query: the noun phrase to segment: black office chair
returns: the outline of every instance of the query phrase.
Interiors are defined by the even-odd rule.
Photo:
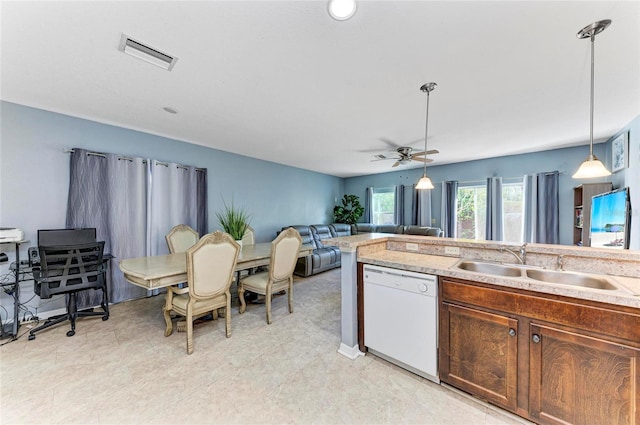
[[[66,333],[68,337],[74,336],[76,318],[86,316],[101,316],[104,322],[109,319],[108,294],[106,283],[106,273],[107,265],[103,260],[104,241],[73,245],[45,246],[39,246],[40,262],[40,269],[33,270],[34,278],[34,292],[43,299],[50,298],[54,295],[66,294],[66,314],[49,318],[44,324],[30,331],[28,339],[32,341],[36,337],[35,333],[67,320],[71,321],[71,330]],[[93,309],[77,311],[77,293],[86,289],[103,290],[103,299],[101,306],[104,312],[94,312]]]

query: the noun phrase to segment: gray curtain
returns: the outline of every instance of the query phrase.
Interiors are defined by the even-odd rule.
[[[421,190],[415,189],[415,184],[413,187],[413,193],[412,224],[429,227],[432,225],[431,198],[432,190]]]
[[[405,185],[395,185],[395,198],[394,219],[395,223],[399,225],[404,225],[405,223],[404,214],[405,216],[404,209],[404,193]]]
[[[199,199],[198,173],[206,173],[206,170],[199,171],[194,167],[152,160],[151,167],[152,184],[150,186],[150,202],[148,226],[148,232],[150,244],[150,255],[161,255],[169,253],[165,238],[166,234],[177,224],[186,224],[195,229],[202,236],[208,232],[206,225],[199,210],[204,205],[206,211],[206,185],[204,192],[199,194],[205,199]]]
[[[128,158],[113,154],[94,154],[81,149],[75,149],[71,155],[70,181],[66,227],[96,227],[97,239],[105,241],[105,252],[114,256],[110,269],[109,300],[113,303],[146,296],[149,292],[127,282],[117,266],[118,260],[168,253],[165,236],[173,226],[183,223],[191,226],[202,235],[207,233],[207,171],[171,163],[162,163],[141,158]],[[84,291],[79,295],[78,308],[83,308],[100,305],[102,295],[97,291]]]
[[[503,241],[504,237],[503,214],[502,183],[502,177],[489,177],[487,180],[487,189],[486,194],[487,198],[486,203],[486,231],[485,236],[487,240]]]
[[[534,174],[524,176],[524,195],[525,199],[524,230],[524,241],[534,243],[559,244],[559,171],[553,172]]]
[[[110,263],[109,298],[112,303],[145,296],[145,290],[126,282],[117,264],[120,259],[147,256],[148,252],[146,242],[146,227],[147,213],[146,202],[148,162],[141,158],[126,158],[112,154],[103,154],[97,155],[81,149],[74,149],[70,162],[70,180],[66,224],[66,228],[95,227],[97,232],[97,239],[105,242],[105,252],[115,257]],[[101,292],[91,290],[78,293],[78,308],[84,308],[100,305],[101,299]]]
[[[457,202],[457,197],[458,181],[442,181],[442,211],[441,213],[442,229],[444,233],[444,237],[456,237],[456,224]]]
[[[363,219],[364,217],[364,223],[372,223],[372,207],[373,191],[373,187],[367,187],[365,191],[365,203],[364,207],[365,209]]]

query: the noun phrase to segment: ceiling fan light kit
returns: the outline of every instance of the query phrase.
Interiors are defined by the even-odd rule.
[[[425,153],[428,152],[427,147],[428,128],[428,124],[429,102],[430,92],[434,90],[437,85],[435,82],[431,82],[425,84],[421,86],[420,90],[427,94],[426,114],[425,135],[425,144],[424,149]],[[427,175],[426,170],[426,160],[424,163],[424,172],[422,177],[421,177],[416,185],[416,189],[423,190],[428,190],[434,188],[433,184],[430,179]]]
[[[611,20],[607,19],[595,22],[581,29],[577,34],[578,39],[590,38],[591,44],[591,71],[590,106],[590,154],[572,177],[578,179],[592,178],[609,176],[611,173],[597,157],[593,153],[593,138],[594,104],[594,50],[595,36],[605,30],[611,24]]]

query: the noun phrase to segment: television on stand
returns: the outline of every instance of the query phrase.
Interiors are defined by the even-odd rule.
[[[629,192],[627,187],[597,195],[592,197],[590,235],[591,247],[599,247],[617,249],[628,249],[630,240],[631,218],[631,210]]]

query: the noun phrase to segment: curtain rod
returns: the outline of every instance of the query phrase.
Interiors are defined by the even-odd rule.
[[[87,155],[91,156],[95,156],[99,157],[106,158],[106,153],[87,151]],[[133,158],[128,157],[124,156],[118,156],[118,160],[126,160],[132,162]],[[75,152],[75,149],[71,148],[67,148],[63,149],[63,153],[71,153]],[[157,161],[156,159],[155,164],[160,165],[167,167],[170,165],[166,162]],[[176,167],[177,168],[185,170],[188,170],[188,167],[183,165],[177,164]],[[195,167],[195,171],[202,172],[207,169]],[[147,161],[145,158],[141,161],[146,165]]]

